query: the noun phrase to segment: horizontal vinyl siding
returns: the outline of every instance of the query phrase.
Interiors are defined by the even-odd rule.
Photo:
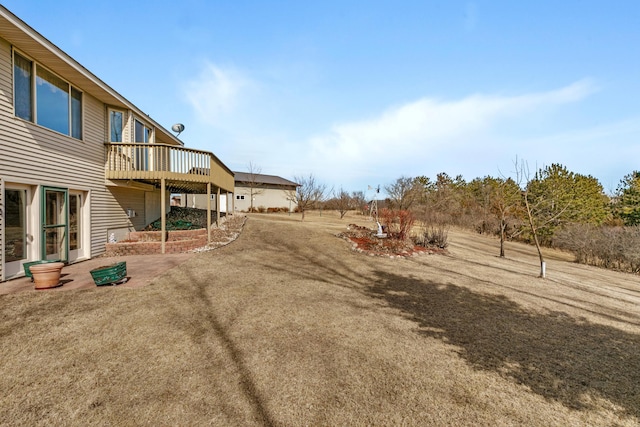
[[[106,132],[106,109],[104,104],[88,93],[83,92],[83,141],[77,140],[15,117],[13,113],[13,98],[11,52],[11,46],[4,40],[0,40],[0,170],[5,180],[33,185],[44,185],[89,191],[91,211],[91,256],[97,256],[104,252],[107,239],[107,230],[116,224],[127,223],[126,216],[113,196],[105,187],[104,156],[104,144]],[[142,205],[144,208],[144,194],[139,194]]]
[[[145,192],[145,199],[144,226],[145,226],[155,221],[160,219],[162,215],[162,203],[161,196],[162,192],[159,190],[151,192]],[[171,208],[170,201],[170,192],[166,191],[165,194],[165,212],[169,213]],[[141,217],[140,213],[137,214]]]
[[[108,228],[129,228],[133,230],[141,230],[145,225],[145,192],[141,190],[122,187],[107,187],[107,203],[104,210],[99,213],[100,217],[108,224]],[[126,209],[132,209],[136,211],[136,217],[132,218],[128,218],[126,214]]]
[[[92,186],[93,190],[91,196],[91,252],[93,257],[104,253],[107,240],[107,231],[111,226],[111,219],[104,216],[103,212],[119,208],[117,204],[111,197],[104,184],[104,145],[106,129],[106,109],[103,103],[90,96],[86,95],[83,100],[85,105],[84,114],[84,141],[98,148],[87,154],[86,162],[95,178],[95,182]]]
[[[4,267],[4,219],[5,207],[4,196],[5,198],[4,191],[4,187],[2,178],[0,175],[0,281],[4,280],[3,265]]]
[[[12,82],[11,46],[4,40],[0,38],[0,56],[3,60],[0,60],[0,115],[9,117],[13,115]],[[9,61],[5,60],[6,57]]]

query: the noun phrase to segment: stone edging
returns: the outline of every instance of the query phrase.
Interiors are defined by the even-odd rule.
[[[238,230],[232,233],[225,240],[211,243],[201,247],[190,250],[189,253],[199,253],[211,251],[227,245],[231,243],[237,239],[240,235],[243,229],[247,219],[246,215],[236,217],[238,218],[242,218],[242,222],[239,227]],[[217,229],[226,230],[225,224],[229,221],[225,220]]]

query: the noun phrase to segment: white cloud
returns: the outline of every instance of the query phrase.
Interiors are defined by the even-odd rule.
[[[312,137],[309,142],[311,157],[319,171],[321,165],[333,170],[340,167],[363,171],[400,162],[418,163],[432,159],[438,153],[468,147],[473,151],[473,144],[478,144],[478,138],[500,124],[505,124],[507,120],[521,118],[524,114],[582,100],[597,89],[591,80],[582,80],[557,90],[513,96],[495,95],[474,95],[458,100],[448,101],[426,98],[391,108],[370,119],[336,125],[326,133]]]
[[[219,125],[237,109],[245,92],[252,86],[252,82],[239,71],[232,68],[224,68],[209,62],[205,62],[198,76],[192,80],[187,82],[185,86],[186,98],[201,120],[212,125]]]
[[[291,122],[293,114],[273,114],[304,106],[274,95],[270,87],[251,78],[247,73],[206,63],[197,77],[188,83],[186,92],[189,102],[202,120],[207,137],[201,148],[214,150],[235,168],[242,171],[249,162],[258,163],[265,172],[291,178],[312,173],[327,184],[357,189],[364,182],[383,185],[402,175],[432,174],[443,171],[471,178],[494,173],[501,167],[508,167],[516,155],[535,161],[536,152],[553,132],[545,125],[536,137],[520,128],[533,128],[531,117],[556,122],[555,110],[560,106],[581,101],[598,89],[591,80],[582,80],[554,90],[513,95],[497,94],[474,94],[457,100],[447,100],[425,97],[400,105],[393,106],[366,119],[339,123],[309,137],[296,137],[287,131],[301,123]],[[555,150],[546,150],[546,154],[553,155]]]

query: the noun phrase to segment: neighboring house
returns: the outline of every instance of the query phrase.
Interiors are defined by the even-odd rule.
[[[295,194],[298,184],[278,176],[250,173],[234,172],[235,178],[234,200],[232,202],[236,211],[248,212],[251,207],[251,199],[253,196],[253,205],[254,209],[264,208],[267,209],[281,209],[289,211],[295,211],[296,205]],[[203,209],[206,208],[206,197],[202,195],[187,194],[182,197],[185,201],[185,206]],[[224,213],[224,199],[223,202],[222,210]]]
[[[220,197],[233,191],[233,174],[213,153],[185,148],[178,138],[5,8],[0,5],[0,281],[23,275],[23,262],[51,259],[73,262],[103,254],[109,239],[123,239],[128,231],[139,230],[167,213],[171,193],[201,193]]]

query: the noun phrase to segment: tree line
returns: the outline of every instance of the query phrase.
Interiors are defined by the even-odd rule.
[[[607,195],[599,181],[592,176],[573,172],[560,164],[552,164],[530,173],[525,162],[516,163],[514,177],[488,176],[467,181],[460,175],[453,177],[444,172],[436,175],[435,179],[425,176],[408,177],[402,176],[384,187],[387,197],[383,202],[387,209],[410,213],[427,231],[426,237],[446,236],[447,227],[454,226],[475,230],[479,233],[497,235],[500,241],[499,256],[505,257],[504,241],[519,240],[536,245],[540,259],[541,270],[540,275],[544,277],[544,260],[541,247],[555,247],[573,252],[579,262],[638,273],[640,269],[640,171],[634,171],[623,177],[613,195]],[[329,191],[311,176],[295,178],[301,186],[303,198],[298,190],[297,198],[302,201],[301,210],[322,208],[337,210],[342,218],[350,209],[366,213],[370,202],[362,191],[348,192],[342,189]]]

